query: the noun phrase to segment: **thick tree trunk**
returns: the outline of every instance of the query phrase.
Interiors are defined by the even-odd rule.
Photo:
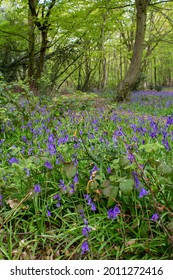
[[[45,55],[47,50],[47,46],[48,40],[47,41],[48,30],[46,29],[41,32],[41,46],[39,58],[37,65],[36,77],[35,75],[36,80],[39,80],[40,79],[44,69]]]
[[[151,0],[135,0],[136,10],[136,31],[135,40],[131,62],[128,70],[123,81],[121,81],[117,88],[116,93],[116,98],[115,98],[117,102],[121,102],[129,99],[130,93],[134,86],[137,80],[138,76],[140,72],[142,59],[144,44],[145,33],[146,25],[146,16],[147,8]]]

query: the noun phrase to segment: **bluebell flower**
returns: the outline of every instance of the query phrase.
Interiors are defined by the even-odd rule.
[[[14,163],[18,164],[19,162],[19,160],[14,157],[13,157],[7,161],[12,165]]]
[[[157,222],[159,218],[159,215],[156,213],[152,215],[151,220]]]
[[[55,139],[53,134],[50,134],[48,138],[48,142],[51,143],[52,143],[56,140]]]
[[[139,194],[139,198],[141,198],[148,195],[149,192],[144,188],[142,188]]]
[[[82,228],[82,235],[86,237],[88,236],[90,231],[91,231],[91,227],[90,229],[86,224],[86,226]]]
[[[49,143],[47,144],[48,148],[48,152],[51,154],[49,155],[55,155],[56,153],[56,148],[55,144]]]
[[[60,181],[59,186],[62,190],[66,191],[64,190],[67,190],[67,188],[63,180],[61,178]]]
[[[39,184],[35,184],[37,185],[34,185],[34,192],[36,193],[40,193],[41,192],[41,188]]]
[[[25,142],[27,142],[27,137],[26,136],[22,136],[22,140]]]
[[[30,170],[28,168],[24,168],[25,173],[26,171],[26,176],[29,177],[30,175]]]
[[[139,189],[140,183],[137,172],[133,171],[132,173],[134,180],[135,186],[137,189],[138,187]]]
[[[51,214],[50,210],[47,210],[47,216],[50,217],[51,215]]]
[[[120,212],[121,212],[119,207],[117,206],[115,206],[115,207],[108,210],[108,218],[114,220]]]
[[[3,197],[0,193],[0,205],[2,206]]]
[[[52,169],[53,168],[50,162],[48,161],[46,161],[44,165],[46,167],[49,169]]]
[[[87,202],[87,205],[90,206],[90,207],[92,211],[96,211],[96,205],[95,204],[87,193],[86,195],[85,193],[84,197]]]
[[[82,250],[82,254],[87,253],[89,250],[89,246],[88,241],[84,241],[82,244],[81,248]]]
[[[111,168],[112,167],[108,166],[107,171],[109,173],[111,173]]]
[[[77,184],[79,181],[78,175],[78,171],[77,171],[73,180],[74,184]]]

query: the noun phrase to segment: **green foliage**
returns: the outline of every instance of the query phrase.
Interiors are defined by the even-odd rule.
[[[10,85],[2,84],[1,89],[1,105],[5,112],[2,119],[3,127],[1,146],[3,154],[0,170],[2,175],[0,183],[1,240],[0,253],[0,259],[30,259],[32,254],[35,259],[39,259],[41,254],[43,259],[49,259],[50,255],[54,259],[168,259],[172,258],[172,247],[169,242],[169,237],[172,233],[172,201],[173,169],[172,153],[167,150],[162,139],[162,133],[166,128],[169,144],[172,148],[171,136],[172,124],[165,126],[165,122],[149,122],[152,120],[144,119],[141,126],[141,117],[129,115],[117,110],[115,104],[105,109],[95,107],[98,101],[98,95],[79,92],[67,95],[58,94],[51,98],[45,97],[41,99],[33,95],[26,86],[20,84],[21,93],[15,93],[16,85]],[[87,254],[81,255],[81,246],[84,238],[82,234],[83,222],[79,212],[83,210],[90,229],[88,238],[90,250]],[[120,211],[115,220],[108,219],[108,210],[113,209],[115,205],[119,207]],[[158,131],[157,137],[151,139],[150,135],[152,126],[157,127]],[[87,202],[84,197],[87,193],[96,207],[96,211],[91,210],[91,201]],[[160,216],[158,221],[151,220],[152,215],[156,213]],[[34,187],[40,185],[40,192],[34,192]],[[145,135],[140,132],[142,127],[146,128]],[[8,234],[8,243],[4,241]],[[112,247],[116,242],[116,250]],[[133,140],[134,135],[139,140]],[[58,201],[57,193],[61,197]],[[148,255],[148,250],[153,253]],[[136,131],[132,129],[136,126]]]

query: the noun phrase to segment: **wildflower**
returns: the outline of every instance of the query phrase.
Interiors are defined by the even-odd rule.
[[[0,205],[2,205],[2,200],[3,198],[1,194],[0,195]]]
[[[10,158],[8,162],[12,165],[14,163],[18,164],[19,162],[19,160],[14,157],[11,158],[11,160]]]
[[[86,226],[82,228],[82,235],[86,237],[87,237],[90,231],[91,231],[91,227],[90,229],[86,224]]]
[[[55,155],[56,153],[56,148],[55,144],[49,143],[48,142],[47,148],[48,146],[48,150],[50,154],[51,155]]]
[[[157,222],[159,218],[159,215],[156,213],[152,215],[151,220]]]
[[[37,185],[34,185],[34,192],[37,193],[41,192],[41,188],[39,184],[35,184]]]
[[[144,188],[142,188],[139,195],[139,198],[141,198],[147,195],[148,195],[148,191]]]
[[[44,165],[46,167],[49,169],[52,169],[53,168],[50,162],[48,161],[46,161]]]
[[[90,206],[91,206],[91,210],[94,211],[96,211],[96,207],[95,203],[92,202]]]
[[[111,173],[111,169],[110,166],[108,166],[107,171],[109,173]]]
[[[120,212],[120,208],[117,206],[115,206],[115,207],[108,210],[108,218],[114,220]]]
[[[61,154],[59,154],[56,160],[56,164],[59,164],[64,162],[64,158],[63,157]]]
[[[82,244],[81,248],[82,250],[82,254],[83,254],[89,251],[89,248],[88,241],[84,241]]]
[[[98,171],[99,169],[95,164],[94,166],[90,172],[91,175],[94,171]]]
[[[136,189],[137,188],[139,188],[140,183],[137,172],[133,171],[132,173],[134,180]]]
[[[60,180],[59,187],[63,190],[67,190],[67,188],[63,180],[61,178]]]
[[[27,137],[26,136],[22,136],[22,140],[25,142],[27,142]]]
[[[75,191],[75,186],[72,182],[72,184],[70,184],[70,193],[74,193]]]
[[[51,214],[50,210],[47,210],[47,216],[50,217],[51,215]]]
[[[61,205],[60,200],[61,202],[61,198],[59,194],[57,194],[54,196],[54,200],[57,200],[57,202],[56,206],[59,208]]]
[[[119,127],[119,129],[115,131],[114,132],[113,137],[116,136],[123,136],[124,134],[122,130],[122,127]]]
[[[87,205],[90,206],[92,211],[96,211],[96,206],[94,202],[92,200],[88,194],[84,195],[85,200],[87,201]]]
[[[78,175],[78,171],[77,171],[75,176],[73,180],[74,184],[77,184],[79,182]]]
[[[59,193],[58,195],[57,193],[54,197],[55,200],[61,200]]]
[[[55,141],[54,136],[53,134],[50,134],[48,138],[48,142],[51,143],[53,143]]]
[[[130,152],[127,153],[127,157],[129,160],[131,164],[135,159],[134,155]]]
[[[30,175],[30,170],[28,168],[24,168],[25,173],[26,171],[26,176],[29,177]]]

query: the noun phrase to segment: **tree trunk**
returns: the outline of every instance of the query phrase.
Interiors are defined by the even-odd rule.
[[[123,81],[121,81],[117,88],[116,93],[116,98],[115,98],[117,102],[121,102],[129,99],[130,93],[134,86],[136,82],[141,69],[142,57],[143,53],[144,43],[146,24],[146,16],[147,8],[151,0],[135,0],[136,10],[136,30],[135,41],[133,49],[133,53],[130,65],[128,70]]]
[[[28,49],[29,60],[28,67],[28,76],[29,84],[31,88],[33,87],[34,79],[35,57],[35,34],[34,30],[35,26],[34,24],[33,17],[32,17],[30,9],[28,11],[28,26],[29,30],[28,35],[29,42]]]
[[[48,34],[48,30],[46,29],[41,32],[41,46],[40,53],[37,66],[36,77],[35,75],[37,82],[40,79],[44,69],[45,56],[47,49],[48,40],[47,39]]]

